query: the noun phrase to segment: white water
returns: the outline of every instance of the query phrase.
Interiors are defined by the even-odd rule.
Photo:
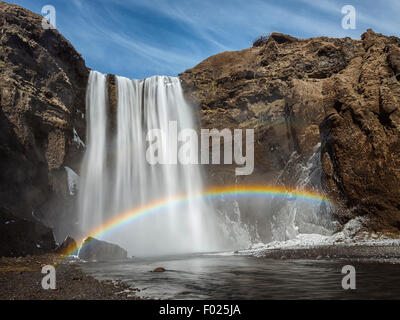
[[[81,176],[79,190],[79,220],[78,222],[83,234],[85,234],[97,226],[103,223],[104,208],[105,198],[104,198],[107,180],[107,174],[105,166],[106,160],[106,107],[107,103],[106,76],[95,71],[90,73],[86,96],[86,112],[88,120],[86,141],[87,147],[81,170]]]
[[[178,131],[187,128],[196,128],[192,107],[185,102],[179,78],[158,76],[142,80],[132,80],[121,77],[116,77],[117,91],[117,115],[113,114],[109,109],[105,75],[92,71],[89,78],[86,101],[87,127],[86,151],[81,171],[79,191],[79,218],[80,236],[87,235],[93,230],[113,218],[127,211],[163,198],[170,198],[178,194],[185,193],[188,197],[203,189],[202,173],[198,165],[149,165],[146,160],[146,150],[148,146],[146,135],[149,129],[161,129],[167,134],[170,120],[177,121]],[[120,245],[127,249],[131,255],[141,256],[243,249],[262,241],[255,225],[248,224],[243,219],[240,206],[238,201],[232,201],[221,196],[219,200],[219,207],[215,208],[204,200],[191,200],[179,206],[167,207],[153,214],[146,214],[130,223],[97,237]],[[263,215],[270,216],[270,235],[272,241],[283,241],[297,238],[303,234],[313,234],[330,235],[333,229],[332,221],[329,211],[322,203],[305,202],[301,199],[277,199],[266,199],[259,203],[257,211]],[[305,165],[298,164],[296,171],[300,174],[296,185],[300,189],[309,189],[320,190],[321,170],[319,149],[317,145],[314,154]],[[172,148],[174,144],[165,139],[161,143],[165,158],[178,151]],[[108,125],[115,121],[115,129]],[[113,122],[109,117],[116,117]]]
[[[155,200],[184,193],[190,196],[203,188],[200,166],[190,165],[148,165],[145,156],[147,147],[146,136],[148,130],[157,128],[168,132],[169,120],[177,120],[178,129],[195,128],[194,118],[192,109],[184,100],[179,78],[157,76],[142,80],[132,80],[117,76],[118,99],[116,129],[113,133],[107,126],[107,107],[106,77],[98,72],[91,72],[87,92],[87,108],[88,124],[87,149],[82,169],[82,182],[80,190],[79,222],[82,234],[86,234],[114,216],[141,205],[150,203]],[[204,200],[191,200],[178,207],[171,207],[157,213],[144,216],[105,235],[105,239],[121,245],[129,250],[132,255],[152,255],[220,250],[214,212]],[[162,149],[165,154],[178,151],[170,149],[172,145],[165,139],[162,143]]]

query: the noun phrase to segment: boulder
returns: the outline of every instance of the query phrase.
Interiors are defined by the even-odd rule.
[[[224,165],[208,166],[208,175],[212,184],[254,183],[275,184],[279,181],[284,186],[296,186],[296,167],[303,166],[313,153],[314,147],[321,144],[321,162],[322,166],[321,189],[315,190],[327,194],[336,204],[334,215],[342,225],[351,219],[361,216],[366,216],[366,224],[371,230],[400,234],[400,38],[381,35],[368,29],[359,40],[347,38],[339,39],[323,37],[307,39],[297,39],[276,33],[260,39],[260,45],[239,51],[224,52],[208,58],[193,68],[179,75],[187,99],[198,106],[202,128],[251,128],[255,130],[255,170],[251,176],[235,177],[234,166]],[[261,235],[269,224],[265,215],[256,218],[243,214],[240,218],[252,225],[262,226],[257,232]],[[253,212],[258,209],[243,201],[239,201],[241,212]],[[272,240],[266,235],[264,241]]]
[[[84,241],[79,251],[79,258],[86,261],[107,261],[124,260],[128,259],[127,255],[127,251],[119,246],[108,242],[99,240],[92,237],[87,237]]]
[[[76,242],[73,238],[68,236],[63,242],[63,243],[56,248],[56,253],[61,254],[76,254],[78,249],[77,243]]]

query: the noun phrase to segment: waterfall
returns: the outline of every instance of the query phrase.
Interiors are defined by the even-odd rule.
[[[87,148],[81,171],[81,186],[79,190],[79,224],[82,228],[81,233],[85,234],[113,217],[133,208],[146,204],[158,199],[167,198],[183,193],[189,197],[203,188],[202,174],[199,165],[165,164],[150,165],[145,159],[147,146],[146,135],[149,129],[161,129],[167,133],[169,129],[169,121],[176,121],[178,131],[187,128],[196,128],[193,111],[185,101],[179,79],[174,77],[155,76],[144,80],[132,80],[122,77],[116,77],[118,103],[115,128],[107,127],[108,104],[106,76],[94,71],[90,75],[87,92]],[[177,253],[211,251],[218,250],[217,230],[212,208],[203,200],[191,200],[177,207],[169,207],[154,215],[144,216],[110,234],[105,235],[106,239],[117,243],[128,249],[132,255],[147,255]],[[177,153],[168,139],[163,139],[161,151],[166,155]]]
[[[104,196],[107,183],[106,170],[105,166],[106,160],[106,107],[108,98],[106,87],[106,76],[95,71],[92,71],[89,76],[88,85],[86,95],[86,109],[87,118],[91,120],[87,124],[86,141],[87,146],[81,170],[81,176],[79,190],[79,225],[82,230],[88,231],[95,226],[103,224],[104,206]]]
[[[89,78],[86,100],[87,129],[86,148],[79,181],[78,208],[80,236],[86,235],[96,228],[128,211],[161,199],[170,199],[182,193],[189,198],[204,189],[200,165],[176,164],[151,164],[145,159],[150,142],[146,140],[149,130],[161,129],[165,134],[158,152],[164,159],[178,157],[177,141],[169,141],[169,130],[197,129],[193,108],[185,101],[179,79],[174,77],[156,76],[142,80],[133,80],[116,76],[117,100],[117,111],[110,110],[107,88],[107,76],[92,70]],[[130,254],[141,256],[243,249],[254,243],[269,240],[284,240],[291,239],[302,233],[331,234],[335,227],[328,206],[323,203],[310,203],[297,199],[274,198],[265,200],[243,199],[236,201],[222,195],[211,204],[204,199],[188,200],[177,206],[165,207],[153,214],[147,214],[110,232],[101,235],[101,239],[116,243],[127,249]],[[311,159],[298,162],[298,156],[295,152],[288,164],[294,167],[297,177],[296,188],[321,191],[321,176],[320,149],[318,144]],[[239,205],[247,202],[257,207],[252,209]],[[171,126],[171,121],[175,121],[176,127]]]

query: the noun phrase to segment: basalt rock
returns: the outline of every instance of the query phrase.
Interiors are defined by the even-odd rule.
[[[342,201],[343,210],[338,210],[337,215],[343,223],[357,216],[363,216],[369,221],[368,228],[377,231],[398,232],[400,227],[400,84],[398,79],[400,50],[399,51],[400,39],[393,37],[387,37],[369,30],[362,37],[363,55],[352,60],[347,68],[324,83],[324,106],[326,117],[320,125],[322,145],[322,160],[325,188],[331,196]]]
[[[84,148],[79,136],[84,140],[85,132],[85,93],[88,71],[82,58],[65,38],[56,30],[42,28],[42,17],[16,5],[12,5],[1,1],[0,6],[0,178],[0,207],[5,208],[16,216],[26,219],[32,219],[33,214],[53,228],[56,221],[64,223],[66,229],[74,224],[73,207],[67,181],[65,166],[72,168],[75,172],[79,172],[79,162]],[[56,233],[63,233],[56,229]]]
[[[87,237],[83,243],[79,251],[79,258],[88,261],[104,261],[123,260],[127,260],[127,251],[119,246],[114,244],[103,241],[91,237]]]

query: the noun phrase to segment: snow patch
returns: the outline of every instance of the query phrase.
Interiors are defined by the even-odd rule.
[[[76,129],[74,127],[73,129],[73,133],[74,137],[73,138],[73,142],[77,143],[78,145],[78,147],[82,147],[85,148],[85,143],[82,141],[77,133]]]
[[[318,234],[299,234],[294,238],[289,240],[283,241],[274,241],[266,244],[260,243],[254,244],[248,249],[240,252],[243,253],[253,255],[258,255],[264,251],[268,250],[279,249],[292,249],[309,248],[317,246],[331,244],[331,237]]]
[[[71,196],[75,195],[78,188],[79,182],[79,175],[74,172],[71,168],[64,166],[66,167],[64,167],[67,173],[67,177],[69,192]]]

